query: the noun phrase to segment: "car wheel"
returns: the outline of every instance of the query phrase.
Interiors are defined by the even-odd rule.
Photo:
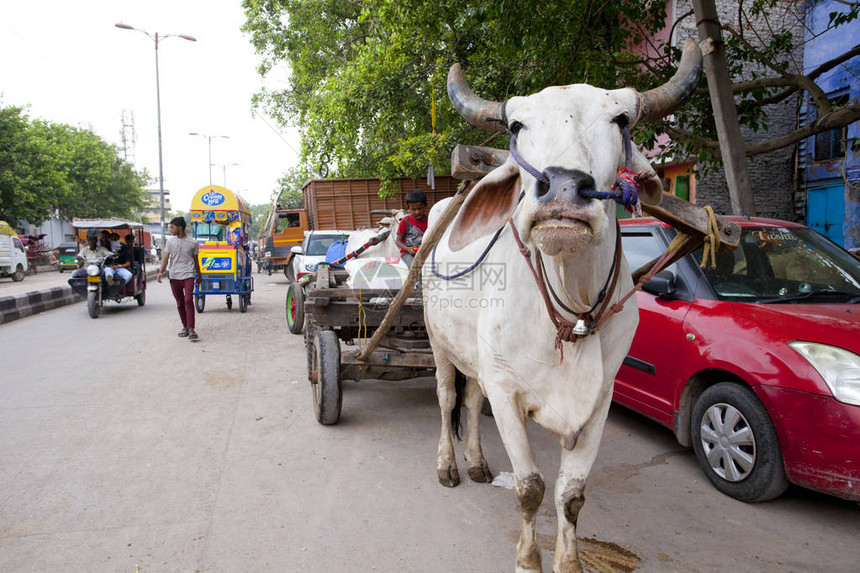
[[[775,498],[782,494],[788,487],[781,450],[775,428],[765,408],[750,389],[735,383],[723,382],[708,388],[698,399],[693,410],[691,437],[697,459],[705,474],[718,490],[736,499],[746,502],[760,502]]]
[[[22,265],[18,264],[14,273],[10,274],[13,281],[18,282],[22,281],[25,277],[25,273]]]
[[[195,306],[198,313],[203,313],[205,308],[205,295],[195,295],[194,300]]]
[[[292,262],[291,262],[284,267],[284,274],[286,279],[289,284],[295,281],[295,274]]]

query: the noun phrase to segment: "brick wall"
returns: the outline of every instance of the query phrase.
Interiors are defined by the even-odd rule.
[[[749,158],[750,180],[758,216],[796,220],[794,196],[795,182],[795,145]],[[784,135],[797,128],[798,96],[791,96],[782,102],[767,107],[768,127],[766,132],[756,134],[742,128],[742,134],[746,144],[762,142]],[[718,170],[697,177],[696,204],[713,206],[717,213],[728,214],[731,210],[724,171],[721,166]],[[781,13],[778,9],[769,13],[770,25],[790,27],[797,38],[794,61],[802,68],[802,22],[792,10],[795,4],[787,2],[783,5]],[[738,5],[736,1],[716,0],[720,21],[736,27],[738,19]],[[698,41],[698,34],[695,28],[695,17],[689,16],[678,25],[674,40],[679,45],[688,37]],[[692,8],[692,1],[678,0],[676,13],[682,15]],[[745,29],[747,39],[755,43],[754,35]],[[736,82],[748,78],[732,78]]]

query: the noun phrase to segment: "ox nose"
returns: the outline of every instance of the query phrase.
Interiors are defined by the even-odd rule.
[[[577,169],[570,169],[558,167],[547,167],[543,173],[549,181],[538,181],[537,194],[538,200],[543,203],[547,203],[560,200],[565,200],[577,202],[581,200],[580,195],[580,190],[594,190],[595,183],[593,177],[586,173]]]

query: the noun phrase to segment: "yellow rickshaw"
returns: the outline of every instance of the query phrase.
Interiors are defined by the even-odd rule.
[[[248,232],[250,225],[250,212],[247,204],[242,198],[221,186],[212,185],[202,188],[193,196],[190,214],[194,237],[200,244],[198,257],[203,278],[194,291],[195,305],[198,312],[204,312],[206,295],[226,295],[227,308],[232,309],[232,295],[238,296],[240,312],[244,313],[250,303],[253,281],[248,243]]]

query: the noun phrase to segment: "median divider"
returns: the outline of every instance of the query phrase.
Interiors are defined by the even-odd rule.
[[[76,295],[68,285],[64,285],[15,295],[0,297],[0,324],[4,324],[18,319],[37,314],[53,309],[85,300],[82,296]],[[147,271],[147,283],[155,280],[157,273],[157,264],[155,269]]]

